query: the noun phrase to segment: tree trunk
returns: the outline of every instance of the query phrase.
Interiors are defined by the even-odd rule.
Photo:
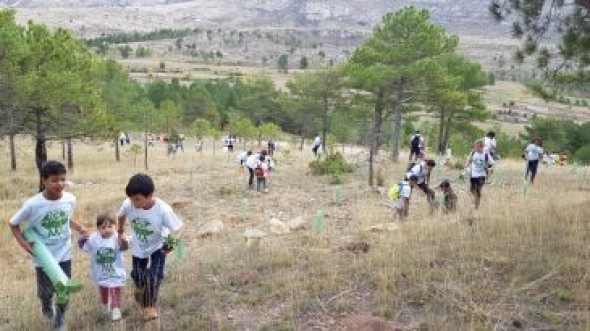
[[[301,137],[300,142],[299,150],[302,151],[304,147],[304,143],[305,139],[303,133],[301,133]]]
[[[36,164],[39,174],[39,192],[43,191],[43,186],[41,174],[41,168],[47,160],[46,138],[44,129],[42,123],[42,115],[43,109],[37,108],[35,111],[35,118],[36,132],[35,137],[36,141],[35,148],[35,160]]]
[[[118,139],[115,139],[115,156],[116,162],[120,162],[120,152]]]
[[[329,105],[328,99],[324,99],[324,110],[322,128],[322,147],[323,151],[327,153],[326,144],[328,125]]]
[[[374,160],[373,149],[372,147],[369,147],[369,177],[368,181],[369,187],[373,187],[374,179],[374,169],[373,164]]]
[[[148,169],[148,143],[146,138],[147,136],[147,132],[146,130],[146,134],[144,138],[144,167],[147,172]]]
[[[9,147],[10,151],[11,169],[12,171],[16,171],[17,169],[16,155],[15,140],[15,134],[13,133],[12,132],[9,136]]]
[[[375,156],[378,155],[381,142],[381,133],[383,118],[383,114],[385,106],[383,98],[384,98],[384,94],[383,90],[379,90],[375,106],[374,113],[372,133],[370,139],[370,147],[374,157]]]
[[[62,160],[66,161],[66,144],[64,140],[62,138],[61,142],[62,152]]]
[[[445,150],[445,145],[446,147],[444,134],[445,132],[445,115],[443,110],[441,109],[439,124],[438,146],[438,153],[440,154],[444,154]]]
[[[401,126],[403,107],[404,109],[403,102],[405,83],[405,78],[401,77],[399,82],[397,86],[396,99],[396,103],[394,108],[394,112],[392,117],[393,121],[393,150],[392,159],[395,163],[399,160],[400,144]]]
[[[450,137],[450,132],[452,121],[452,116],[450,113],[446,120],[446,122],[444,126],[443,143],[444,148],[446,153],[446,148],[448,145],[448,141]]]
[[[73,160],[73,145],[72,140],[73,139],[69,138],[67,140],[67,168],[69,169],[73,169],[74,165]]]

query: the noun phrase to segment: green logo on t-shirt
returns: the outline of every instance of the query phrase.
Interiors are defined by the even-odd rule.
[[[105,247],[98,249],[98,250],[96,254],[96,262],[101,266],[103,271],[107,272],[114,271],[113,265],[115,261],[116,258],[114,249],[109,247]]]
[[[141,218],[136,218],[131,221],[131,224],[134,231],[138,240],[143,244],[146,244],[148,240],[148,237],[154,233],[155,232],[151,230],[151,224],[147,219]]]
[[[59,236],[61,232],[62,228],[68,221],[68,217],[65,211],[61,210],[54,210],[47,213],[43,218],[41,222],[42,227],[48,231],[48,236],[53,237]]]

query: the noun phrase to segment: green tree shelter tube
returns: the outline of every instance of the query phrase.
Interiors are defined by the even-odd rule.
[[[82,285],[76,281],[68,277],[63,271],[56,260],[53,257],[50,252],[34,229],[28,228],[23,232],[26,240],[33,243],[33,253],[41,267],[52,282],[56,292],[57,298],[57,303],[62,305],[68,302],[70,293],[76,292],[82,289]]]

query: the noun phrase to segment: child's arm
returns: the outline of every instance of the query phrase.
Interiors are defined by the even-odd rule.
[[[126,215],[122,214],[119,214],[117,218],[118,228],[117,232],[118,236],[118,241],[120,246],[124,246],[126,242],[124,235],[124,229],[126,221]]]
[[[10,227],[13,235],[21,247],[30,254],[33,255],[33,243],[28,242],[25,238],[21,230],[19,225],[12,225],[11,223]]]
[[[70,223],[70,228],[78,233],[81,237],[88,238],[89,234],[89,231],[83,226],[77,222],[73,220],[71,220]]]

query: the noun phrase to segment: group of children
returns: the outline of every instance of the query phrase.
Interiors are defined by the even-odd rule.
[[[275,169],[274,162],[267,150],[262,150],[259,152],[253,153],[250,149],[249,151],[240,153],[237,158],[238,164],[238,172],[240,175],[244,173],[247,168],[249,173],[248,186],[250,189],[254,189],[254,180],[256,177],[256,186],[257,192],[262,192],[267,193],[268,191],[267,186],[269,179],[270,172]]]
[[[51,321],[55,330],[66,330],[65,316],[68,304],[53,304],[55,288],[50,278],[34,254],[34,243],[27,241],[21,229],[21,224],[26,223],[28,228],[36,232],[66,275],[71,278],[72,262],[72,229],[79,234],[78,246],[90,255],[92,280],[98,285],[100,301],[105,312],[109,313],[112,320],[117,322],[121,317],[121,292],[127,278],[127,273],[121,254],[130,245],[132,249],[132,261],[131,277],[135,285],[135,299],[141,307],[142,317],[147,320],[159,318],[156,307],[159,289],[164,278],[166,255],[171,252],[178,241],[183,224],[168,204],[154,196],[155,186],[152,178],[145,174],[138,174],[131,177],[125,189],[127,197],[122,204],[116,217],[109,213],[101,213],[96,219],[97,232],[91,233],[82,225],[73,219],[76,200],[74,195],[65,191],[66,183],[66,168],[62,163],[55,161],[47,161],[40,169],[43,187],[42,191],[26,201],[18,212],[10,219],[10,228],[17,241],[24,250],[31,255],[35,268],[37,288],[37,295],[41,303],[42,314]],[[128,221],[134,233],[129,239],[125,234],[125,225]]]
[[[435,191],[430,186],[431,174],[436,165],[434,160],[426,159],[422,160],[418,158],[416,162],[412,162],[405,176],[404,180],[393,186],[390,190],[389,197],[393,202],[393,206],[397,211],[399,217],[403,219],[408,216],[411,195],[416,188],[424,192],[431,212],[441,204],[445,213],[456,211],[458,199],[452,188],[450,180],[443,180],[436,188],[440,190],[442,194],[442,198],[440,204],[436,199]],[[486,178],[490,175],[495,163],[494,157],[491,156],[489,151],[485,147],[485,142],[483,139],[475,142],[473,149],[468,158],[465,164],[465,170],[470,180],[470,191],[474,198],[475,209],[480,208],[483,187],[486,182]]]

